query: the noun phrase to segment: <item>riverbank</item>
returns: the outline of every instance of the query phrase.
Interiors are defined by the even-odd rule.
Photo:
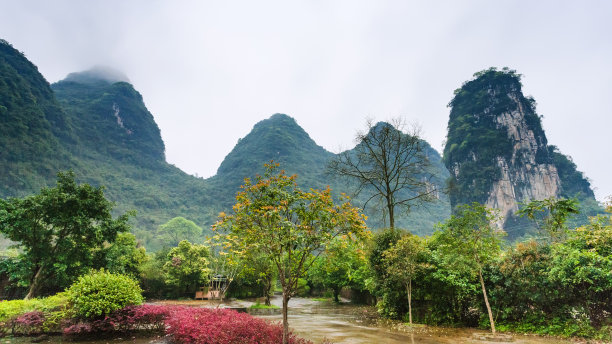
[[[418,325],[410,326],[404,323],[380,318],[374,307],[370,306],[355,305],[347,302],[337,304],[333,302],[300,297],[290,300],[288,310],[290,327],[295,334],[318,344],[326,340],[338,344],[346,343],[357,344],[375,343],[394,344],[406,343],[435,344],[456,343],[460,344],[475,343],[487,344],[494,342],[478,339],[485,331],[477,329],[459,328],[452,328]],[[145,338],[136,336],[88,341],[67,341],[61,336],[44,338],[41,343],[104,344],[147,344],[160,343],[162,338]],[[203,300],[166,300],[152,302],[153,304],[168,305],[179,305],[197,307],[218,307],[247,308],[256,303],[255,300],[231,300],[222,302]],[[512,343],[519,344],[548,344],[595,343],[597,342],[577,339],[548,338],[535,335],[510,334]],[[21,337],[23,338],[1,338],[0,343],[5,344],[11,343],[18,344],[31,343],[33,338]],[[255,316],[274,322],[280,322],[282,318],[281,314]],[[282,300],[277,296],[272,299],[272,304],[279,306]]]

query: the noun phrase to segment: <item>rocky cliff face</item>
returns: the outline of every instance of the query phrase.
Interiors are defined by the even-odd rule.
[[[538,116],[535,111],[535,101],[524,96],[521,91],[520,76],[513,71],[492,69],[475,74],[476,78],[467,82],[455,93],[455,97],[449,105],[451,109],[448,138],[444,153],[444,161],[451,174],[451,205],[454,207],[460,204],[476,201],[499,210],[503,218],[498,225],[508,231],[511,237],[519,236],[525,233],[524,223],[518,226],[513,216],[518,209],[520,202],[559,196],[561,189],[561,181],[556,167],[548,151],[547,141]]]
[[[535,199],[540,200],[558,195],[560,190],[560,179],[556,167],[551,163],[537,163],[536,158],[538,152],[546,149],[545,137],[536,138],[534,131],[530,129],[525,120],[527,113],[520,101],[519,95],[512,93],[507,94],[517,105],[515,111],[505,112],[494,118],[498,130],[505,131],[513,144],[511,158],[499,157],[495,161],[500,172],[500,178],[493,182],[489,196],[484,204],[490,207],[499,209],[503,218],[498,225],[502,228],[504,219],[510,218],[519,208],[519,202],[527,201]]]

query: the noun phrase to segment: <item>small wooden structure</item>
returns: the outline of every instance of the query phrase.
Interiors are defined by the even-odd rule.
[[[208,299],[208,287],[201,287],[195,294],[195,299]]]
[[[195,299],[206,299],[210,300],[219,299],[217,300],[223,299],[226,290],[228,286],[227,279],[224,275],[216,275],[211,278],[209,287],[204,286],[199,289],[195,294]]]

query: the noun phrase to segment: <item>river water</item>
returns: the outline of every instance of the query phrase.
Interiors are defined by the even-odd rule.
[[[462,329],[435,327],[417,325],[410,327],[397,322],[384,321],[378,318],[374,307],[366,306],[358,306],[346,303],[338,305],[328,301],[316,301],[312,299],[300,298],[293,298],[289,304],[289,324],[292,331],[302,337],[311,340],[316,343],[320,343],[326,340],[333,343],[349,343],[353,344],[370,343],[393,344],[417,343],[422,344],[445,343],[475,343],[486,344],[499,342],[477,339],[482,334],[486,334],[486,331],[471,329]],[[81,342],[64,340],[60,337],[52,337],[41,342],[44,343],[103,344],[145,344],[159,342],[159,339],[135,337]],[[546,338],[535,336],[511,335],[504,342],[520,344],[531,344],[576,343],[575,341]],[[218,306],[207,301],[187,301],[185,302],[160,302],[166,304],[181,304],[204,307]],[[0,344],[22,344],[31,342],[31,338],[0,338]],[[240,300],[228,302],[222,306],[239,307],[249,307],[253,302]],[[258,316],[264,319],[275,322],[282,322],[281,313],[273,315]],[[279,307],[282,301],[279,296],[271,301]]]
[[[375,307],[356,306],[349,304],[342,304],[338,305],[331,302],[325,302],[315,301],[311,299],[296,298],[289,301],[289,326],[297,334],[318,343],[326,339],[334,343],[349,343],[353,344],[370,343],[398,344],[413,343],[431,344],[436,343],[478,343],[485,344],[494,342],[476,339],[481,334],[486,335],[486,331],[471,329],[462,329],[435,327],[417,325],[410,327],[397,322],[384,322],[377,318]],[[557,338],[553,339],[533,336],[513,335],[506,342],[521,344],[532,344],[575,343]],[[272,316],[262,316],[262,318],[274,321],[282,321],[281,314]],[[273,303],[280,306],[281,299],[274,299]]]

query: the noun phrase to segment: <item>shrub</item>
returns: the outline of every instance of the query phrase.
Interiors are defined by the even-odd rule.
[[[68,290],[69,300],[73,307],[77,315],[86,318],[100,318],[108,315],[115,311],[130,305],[136,305],[143,302],[142,291],[137,282],[126,276],[112,273],[102,270],[98,271],[93,271],[88,274],[81,276]]]
[[[36,299],[32,300],[22,300],[0,301],[0,322],[5,322],[10,320],[15,317],[20,315],[26,312],[34,310],[35,308]]]
[[[94,333],[106,332],[106,333],[138,331],[163,332],[165,329],[165,322],[170,313],[170,308],[165,306],[147,305],[141,305],[137,306],[128,306],[100,319],[87,322],[78,322],[64,328],[63,333],[66,335],[84,335]]]
[[[256,318],[247,314],[225,309],[215,309],[175,307],[166,322],[167,328],[166,333],[173,336],[175,342],[205,344],[211,343],[226,344],[248,344],[252,343],[265,344],[274,344],[282,342],[282,326],[278,324],[271,324],[262,319]],[[289,342],[293,344],[305,344],[311,342],[291,334]]]
[[[43,324],[45,320],[45,314],[40,311],[31,311],[33,312],[28,312],[21,315],[12,321],[12,335],[31,335],[38,334],[43,332]]]
[[[0,335],[5,334],[19,334],[38,333],[43,331],[48,332],[56,331],[60,330],[60,322],[65,319],[71,317],[67,305],[68,302],[66,293],[59,293],[50,297],[38,299],[22,300],[0,301]],[[39,314],[43,322],[40,326],[36,323],[31,321],[38,317],[33,314]]]

